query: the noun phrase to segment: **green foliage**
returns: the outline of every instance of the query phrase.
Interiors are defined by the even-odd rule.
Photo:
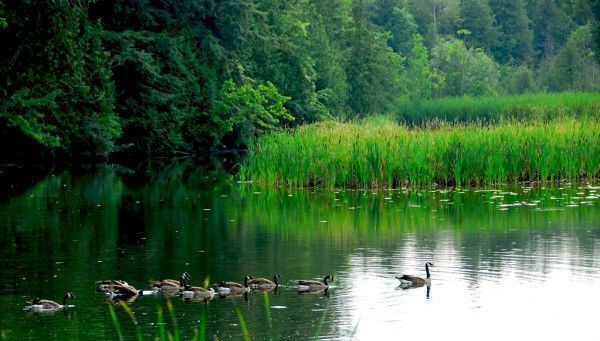
[[[498,68],[495,62],[480,49],[471,48],[467,48],[461,40],[445,40],[438,43],[433,50],[432,54],[431,65],[434,68],[441,79],[436,86],[435,93],[437,97],[470,95],[475,96],[494,94],[498,83]]]
[[[522,65],[517,67],[509,66],[505,66],[501,68],[501,91],[506,94],[513,95],[528,93],[533,93],[538,91],[538,87],[534,72],[526,66]]]
[[[543,84],[549,91],[587,91],[600,89],[598,85],[600,74],[600,66],[596,60],[595,53],[593,49],[594,45],[591,26],[587,25],[579,28],[570,35],[566,44],[550,61],[548,68],[543,77]]]
[[[559,9],[554,0],[537,0],[532,16],[534,35],[534,45],[537,52],[541,57],[553,55],[560,46],[564,45],[570,30],[570,23],[565,13]]]
[[[388,34],[380,30],[372,23],[368,19],[367,7],[362,0],[358,0],[353,3],[352,14],[354,22],[354,31],[351,35],[350,41],[352,46],[348,62],[348,77],[350,88],[348,106],[359,116],[384,112],[389,104],[400,93],[401,81],[400,69],[402,65],[402,58],[387,46]]]
[[[0,64],[0,91],[3,95],[0,105],[0,123],[11,129],[17,129],[43,147],[76,153],[87,153],[105,155],[116,150],[115,140],[121,135],[120,123],[114,112],[114,87],[108,66],[107,54],[100,42],[97,23],[86,21],[87,8],[64,2],[50,2],[23,1],[6,3],[6,20],[9,31],[4,34],[6,41],[4,45],[3,58],[7,61]],[[39,18],[34,25],[29,24],[33,17]]]
[[[531,61],[534,55],[533,42],[533,33],[530,27],[530,20],[527,15],[524,0],[493,0],[490,4],[499,28],[499,35],[498,44],[494,47],[493,52],[495,59],[501,63],[508,63],[513,62],[519,64],[527,63]]]
[[[241,177],[263,185],[283,187],[367,188],[371,187],[396,188],[408,186],[440,185],[445,186],[483,186],[509,182],[532,181],[582,180],[600,177],[600,123],[596,120],[559,120],[548,123],[530,121],[526,123],[508,122],[492,126],[439,124],[426,129],[409,129],[391,122],[384,124],[324,122],[303,127],[292,133],[285,132],[264,136],[259,139],[250,157],[241,169]]]
[[[487,0],[461,0],[460,5],[460,15],[462,19],[461,27],[468,30],[470,32],[469,36],[465,40],[467,46],[483,48],[486,53],[490,53],[495,46],[499,35],[499,33],[495,23],[495,19]]]
[[[455,98],[443,98],[431,100],[424,100],[406,101],[399,103],[396,107],[396,114],[400,121],[412,124],[424,124],[432,120],[441,120],[451,122],[499,122],[507,120],[535,120],[546,121],[558,118],[571,117],[588,117],[597,118],[600,111],[600,94],[594,93],[551,93],[549,94],[532,94],[516,96],[465,97]]]
[[[265,133],[263,115],[242,114],[239,103],[224,111],[223,85],[230,79],[252,99],[261,83],[285,98],[285,110],[294,120],[285,119],[285,124],[298,125],[329,118],[349,118],[389,112],[397,102],[435,97],[547,91],[593,91],[599,88],[596,33],[600,7],[597,0],[327,0],[166,0],[162,1],[130,0],[34,1],[0,1],[0,128],[7,140],[18,140],[20,148],[65,153],[104,156],[116,151],[134,151],[149,155],[202,152],[223,146],[245,146],[255,135]],[[261,106],[260,101],[247,104]]]
[[[220,97],[217,103],[218,110],[224,117],[228,117],[233,129],[235,138],[233,140],[234,146],[239,146],[255,137],[267,132],[278,129],[286,123],[294,120],[294,117],[290,115],[284,105],[290,98],[280,94],[275,86],[269,82],[265,85],[260,85],[255,88],[249,85],[237,87],[233,81],[229,80],[223,84]]]

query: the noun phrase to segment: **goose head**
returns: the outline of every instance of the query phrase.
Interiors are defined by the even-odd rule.
[[[332,275],[326,275],[324,278],[323,283],[327,285],[329,281],[333,281],[334,280],[334,276]]]
[[[74,294],[72,292],[68,292],[64,295],[63,300],[63,305],[66,306],[69,299],[74,299],[76,298]]]

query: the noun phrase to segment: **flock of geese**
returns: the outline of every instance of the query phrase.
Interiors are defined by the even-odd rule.
[[[217,294],[221,296],[236,295],[242,295],[252,290],[267,291],[279,288],[280,273],[274,274],[273,281],[265,278],[258,278],[248,275],[243,278],[243,283],[228,281],[222,281],[215,285],[216,289],[189,285],[190,276],[189,272],[184,272],[178,280],[172,279],[165,279],[151,282],[151,290],[139,290],[122,280],[101,280],[96,282],[97,288],[111,298],[123,300],[132,300],[139,296],[160,294],[169,297],[179,296],[187,300],[195,300],[207,302]],[[63,298],[62,304],[46,299],[36,299],[28,302],[24,310],[36,312],[51,312],[72,307],[67,301],[76,297],[72,292],[67,292]],[[326,275],[322,281],[314,280],[293,280],[293,287],[300,292],[327,292],[334,275]],[[400,282],[400,287],[405,289],[425,286],[430,287],[431,281],[429,267],[434,265],[426,261],[425,266],[426,278],[410,275],[394,275]]]

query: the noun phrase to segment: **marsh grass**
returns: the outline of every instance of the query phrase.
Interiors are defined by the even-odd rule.
[[[302,187],[349,188],[396,188],[414,186],[478,186],[525,181],[551,182],[561,180],[578,181],[598,179],[600,169],[600,121],[591,118],[583,119],[566,118],[548,122],[536,120],[525,122],[507,120],[494,125],[449,123],[440,121],[422,127],[410,128],[395,123],[391,118],[380,117],[363,122],[349,123],[327,121],[301,127],[293,131],[281,132],[260,137],[250,151],[248,159],[240,168],[239,178],[268,186],[294,188]]]
[[[527,94],[516,96],[470,97],[459,97],[400,102],[396,107],[395,114],[400,121],[410,125],[415,124],[420,125],[433,120],[441,120],[451,122],[490,122],[495,123],[505,120],[542,120],[546,121],[566,117],[597,117],[600,110],[600,93],[543,93],[541,94]]]

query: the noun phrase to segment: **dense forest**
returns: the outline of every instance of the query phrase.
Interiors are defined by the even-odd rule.
[[[417,99],[463,96],[504,95],[539,92],[600,90],[600,66],[596,57],[596,18],[599,10],[595,0],[177,0],[0,0],[0,124],[5,154],[24,150],[55,154],[105,156],[119,151],[158,155],[235,148],[247,145],[254,137],[269,130],[332,118],[346,119],[390,112],[400,103]]]

